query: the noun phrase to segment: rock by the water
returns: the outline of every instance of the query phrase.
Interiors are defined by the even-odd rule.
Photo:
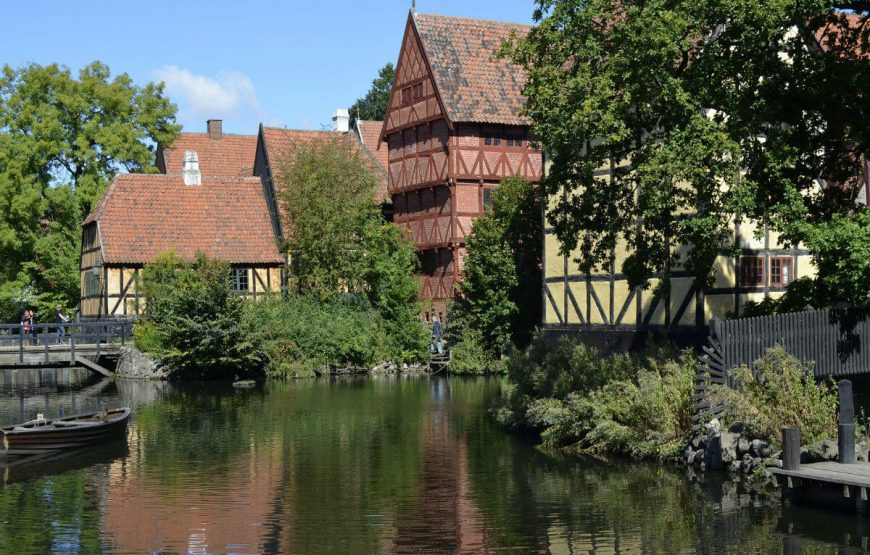
[[[818,462],[833,461],[837,460],[839,454],[837,442],[832,440],[823,440],[803,447],[801,451],[800,460],[801,464],[808,464]]]
[[[744,436],[741,436],[738,441],[737,448],[737,453],[741,456],[744,454],[749,452],[751,445],[749,439]]]
[[[169,372],[166,368],[162,366],[154,359],[132,346],[122,346],[116,369],[116,375],[120,377],[138,379],[164,380],[168,378]]]
[[[738,459],[737,446],[739,439],[739,434],[729,431],[725,431],[720,434],[721,455],[723,463],[727,464]]]

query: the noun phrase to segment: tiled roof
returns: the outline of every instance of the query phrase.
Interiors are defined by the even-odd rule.
[[[826,16],[815,25],[814,35],[821,48],[827,51],[832,44],[838,44],[847,48],[858,58],[870,59],[870,50],[866,47],[870,39],[870,23],[865,23],[865,17],[857,14],[836,13]]]
[[[207,133],[181,133],[171,148],[159,151],[158,156],[162,155],[164,160],[158,160],[158,165],[164,173],[182,173],[182,162],[185,152],[190,150],[197,152],[202,175],[207,176],[235,177],[252,176],[257,142],[257,135],[245,135],[223,134],[221,139],[211,139]]]
[[[528,125],[529,121],[519,115],[524,103],[523,90],[528,78],[526,71],[497,55],[502,43],[510,38],[512,33],[523,36],[530,30],[529,26],[517,24],[425,14],[415,14],[414,21],[450,120],[454,122],[478,122],[517,125]]]
[[[383,125],[383,121],[365,120],[361,120],[357,122],[358,136],[363,147],[374,160],[378,163],[380,172],[382,173],[382,179],[379,193],[382,199],[391,200],[391,196],[387,190],[388,184],[388,172],[389,159],[388,146],[380,140],[380,132]]]
[[[256,178],[202,177],[202,185],[185,185],[181,175],[139,174],[118,174],[103,197],[84,223],[99,222],[105,262],[139,264],[151,262],[161,252],[174,249],[182,258],[192,259],[198,252],[233,263],[267,264],[283,262],[275,239],[261,182]]]
[[[346,133],[338,133],[331,131],[321,131],[272,128],[263,126],[262,131],[271,170],[275,179],[276,194],[280,195],[281,180],[280,176],[281,166],[292,152],[296,145],[320,139],[327,139],[338,136],[348,141],[356,149],[360,149],[360,142],[354,138],[356,134]],[[366,159],[371,161],[372,168],[378,173],[383,175],[382,183],[379,184],[379,202],[390,198],[386,188],[386,173],[376,157],[367,155]]]

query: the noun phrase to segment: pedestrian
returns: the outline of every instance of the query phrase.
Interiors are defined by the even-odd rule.
[[[66,335],[65,328],[64,324],[69,322],[70,318],[65,315],[62,310],[60,304],[56,305],[55,322],[57,325],[57,343],[59,344],[63,343]]]
[[[21,320],[20,327],[20,334],[23,336],[30,335],[31,330],[31,326],[30,311],[26,309],[23,313]]]
[[[30,322],[31,336],[32,340],[31,341],[32,345],[38,345],[38,328],[37,330],[38,323],[38,319],[36,318],[35,311],[31,309],[30,314]]]
[[[432,333],[430,343],[430,353],[436,348],[439,355],[443,354],[442,338],[443,336],[443,328],[438,316],[433,314],[433,320]]]

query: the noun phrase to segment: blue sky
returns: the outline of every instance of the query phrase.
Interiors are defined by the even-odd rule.
[[[338,0],[300,1],[256,0],[240,1],[218,0],[129,2],[115,0],[60,2],[11,2],[3,9],[7,24],[0,36],[1,63],[16,67],[32,62],[45,65],[54,62],[69,66],[74,72],[95,58],[107,63],[114,74],[126,72],[139,84],[159,80],[167,82],[167,94],[179,107],[178,120],[187,131],[204,131],[208,117],[223,118],[225,132],[255,133],[259,122],[275,126],[317,129],[329,124],[333,109],[347,106],[365,93],[382,64],[396,61],[411,0]],[[530,0],[417,0],[417,12],[530,23],[534,6]]]

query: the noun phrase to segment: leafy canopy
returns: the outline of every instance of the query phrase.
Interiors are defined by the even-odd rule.
[[[353,106],[349,107],[349,113],[351,121],[356,121],[356,119],[382,121],[385,117],[388,105],[389,97],[395,76],[395,69],[392,63],[388,63],[379,70],[377,78],[373,80],[371,87],[364,97],[357,99]]]
[[[44,66],[33,64],[17,69],[5,65],[0,73],[0,306],[14,307],[22,302],[34,303],[45,316],[54,304],[75,305],[79,296],[80,225],[117,171],[142,172],[153,171],[155,143],[172,144],[180,128],[174,122],[176,109],[164,95],[162,85],[149,83],[142,87],[135,85],[126,73],[112,77],[108,67],[99,61],[85,66],[74,78],[69,69],[55,64]]]
[[[577,252],[582,271],[609,267],[612,251],[621,240],[629,252],[622,269],[632,285],[648,286],[657,273],[669,274],[676,266],[709,284],[716,255],[730,253],[734,218],[755,220],[779,232],[788,244],[808,240],[837,213],[847,220],[855,213],[856,178],[860,173],[860,155],[870,150],[866,91],[870,90],[870,66],[854,52],[868,47],[867,3],[812,0],[620,0],[537,0],[536,27],[506,47],[506,54],[529,71],[526,112],[552,163],[546,186],[554,205],[548,217],[566,252]],[[820,50],[813,33],[829,23],[841,30],[825,51]],[[851,28],[835,6],[857,9]],[[596,171],[614,165],[613,178],[596,178]]]
[[[459,283],[460,299],[455,305],[451,315],[452,327],[458,328],[461,341],[467,335],[471,341],[480,339],[482,348],[493,360],[510,344],[522,346],[528,342],[541,313],[541,267],[542,201],[538,187],[520,177],[512,177],[502,182],[499,188],[492,193],[492,207],[472,224],[472,232],[467,239],[467,254],[463,271],[463,280]],[[466,350],[474,352],[469,344]]]

